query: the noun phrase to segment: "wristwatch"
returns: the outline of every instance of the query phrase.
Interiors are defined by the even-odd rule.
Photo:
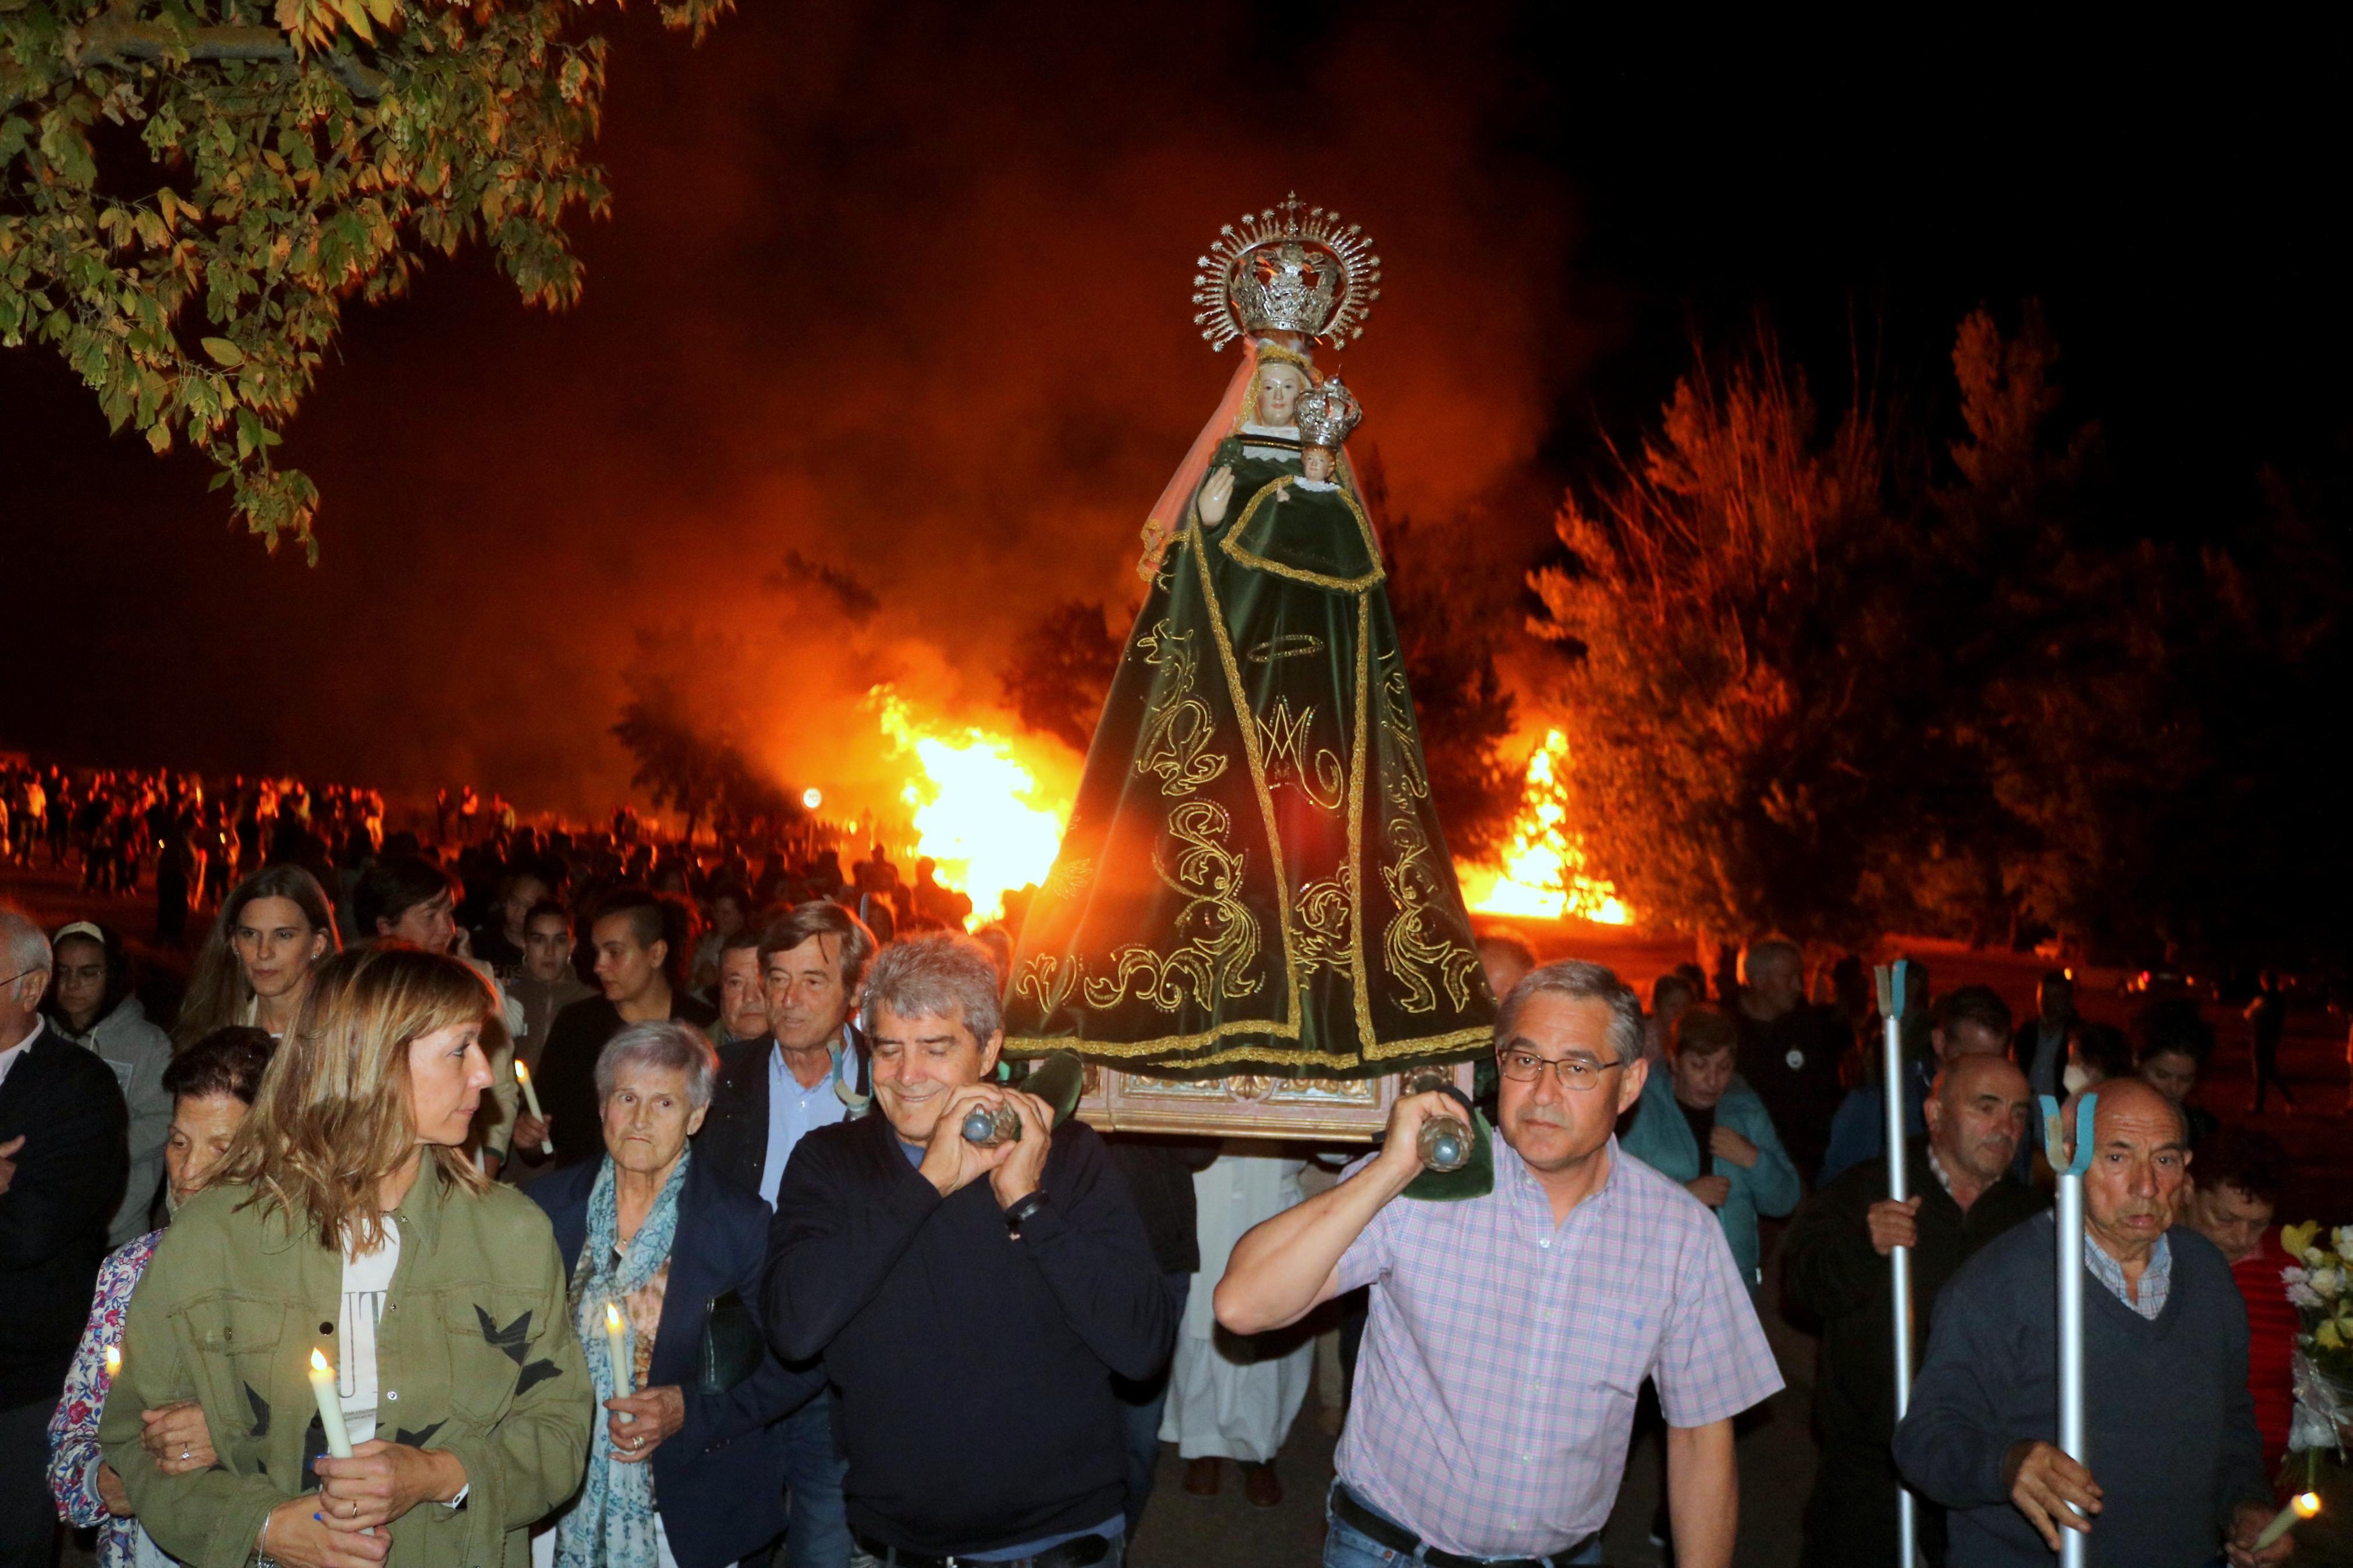
[[[1048,1194],[1042,1187],[1034,1190],[1017,1200],[1003,1211],[1003,1216],[1008,1231],[1016,1232],[1048,1202]]]

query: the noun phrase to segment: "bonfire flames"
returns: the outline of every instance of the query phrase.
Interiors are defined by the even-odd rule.
[[[976,924],[1002,917],[1006,893],[1045,881],[1053,865],[1069,811],[1016,755],[1010,739],[976,728],[925,721],[890,687],[882,684],[868,694],[882,734],[916,767],[900,796],[910,816],[914,854],[935,860],[938,879],[973,900]],[[1563,731],[1553,729],[1529,756],[1520,812],[1498,867],[1458,867],[1465,900],[1477,912],[1532,919],[1574,917],[1612,926],[1630,923],[1631,912],[1609,883],[1588,876],[1582,844],[1569,829],[1562,774],[1568,764],[1568,743]]]
[[[1568,744],[1563,731],[1551,730],[1528,760],[1521,810],[1498,868],[1459,868],[1466,902],[1477,912],[1542,919],[1573,916],[1601,924],[1626,925],[1632,915],[1609,882],[1587,876],[1587,860],[1580,841],[1567,826],[1566,792],[1560,778],[1568,763]]]
[[[912,816],[916,852],[935,861],[938,880],[972,899],[976,924],[1002,917],[1006,892],[1044,881],[1053,866],[1068,808],[1041,803],[1036,776],[1013,756],[1009,741],[974,728],[954,730],[920,723],[891,687],[879,685],[869,694],[883,734],[918,763],[921,774],[907,783],[901,795]]]

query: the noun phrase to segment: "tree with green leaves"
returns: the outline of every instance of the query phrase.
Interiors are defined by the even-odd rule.
[[[426,251],[486,242],[526,303],[559,308],[578,300],[583,274],[564,226],[574,214],[603,212],[610,194],[586,149],[599,129],[608,46],[583,26],[586,0],[0,0],[0,344],[50,347],[85,381],[114,429],[137,428],[158,454],[186,442],[214,461],[237,516],[271,548],[291,539],[316,559],[317,487],[274,454],[336,333],[347,300],[374,303],[399,294]],[[701,37],[734,0],[671,0],[657,6],[665,23]]]
[[[1779,929],[1802,938],[1860,935],[1867,926],[1862,887],[1875,850],[1926,826],[1907,816],[1929,793],[1921,783],[1951,747],[1906,620],[1911,540],[1889,505],[1890,468],[1882,419],[1863,395],[1826,422],[1802,378],[1765,331],[1726,362],[1703,361],[1681,381],[1640,458],[1565,501],[1556,526],[1569,561],[1531,574],[1546,613],[1530,626],[1570,656],[1559,693],[1577,763],[1566,781],[1592,864],[1651,922],[1737,933]]]

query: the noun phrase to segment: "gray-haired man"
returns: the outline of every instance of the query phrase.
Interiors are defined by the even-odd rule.
[[[45,1027],[37,1009],[52,967],[51,946],[41,929],[15,909],[0,904],[0,1568],[47,1568],[58,1521],[46,1482],[47,1426],[87,1315],[98,1263],[105,1249],[109,1219],[123,1194],[128,1162],[126,1106],[112,1072],[99,1057]]]
[[[1148,1378],[1166,1361],[1175,1326],[1167,1292],[1123,1179],[1096,1134],[1076,1121],[1052,1129],[1049,1109],[1033,1097],[988,1083],[1002,1043],[997,978],[987,950],[968,938],[937,934],[883,948],[867,974],[864,1012],[877,1115],[812,1130],[793,1152],[777,1194],[764,1298],[767,1330],[786,1361],[821,1356],[838,1396],[838,1426],[848,1452],[847,1511],[860,1545],[889,1568],[977,1562],[1071,1568],[1121,1561],[1126,1483],[1123,1415],[1111,1377]],[[962,1137],[961,1122],[974,1106],[1012,1106],[1021,1123],[1018,1140],[980,1148]]]
[[[1420,1202],[1400,1196],[1420,1169],[1415,1149],[1423,1118],[1450,1103],[1440,1092],[1404,1097],[1394,1105],[1382,1151],[1357,1163],[1338,1185],[1255,1226],[1235,1247],[1214,1300],[1219,1322],[1238,1334],[1284,1328],[1343,1291],[1370,1286],[1369,1318],[1329,1510],[1325,1568],[1368,1568],[1410,1561],[1459,1568],[1558,1568],[1602,1561],[1599,1535],[1619,1492],[1640,1386],[1654,1382],[1666,1420],[1669,1493],[1677,1560],[1690,1568],[1727,1568],[1738,1512],[1731,1419],[1782,1384],[1720,1225],[1692,1193],[1620,1150],[1611,1129],[1645,1084],[1641,1007],[1630,991],[1601,965],[1561,960],[1533,971],[1504,999],[1495,1022],[1499,1087],[1493,1190],[1459,1202]]]

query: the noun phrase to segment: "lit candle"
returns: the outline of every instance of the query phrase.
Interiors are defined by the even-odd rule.
[[[523,1062],[518,1060],[513,1063],[514,1071],[522,1088],[531,1115],[543,1123],[545,1119],[532,1082],[528,1068]],[[540,1143],[543,1155],[553,1157],[554,1151],[552,1141],[544,1137]]]
[[[2321,1511],[2321,1500],[2316,1492],[2308,1490],[2295,1496],[2273,1519],[2256,1539],[2253,1549],[2259,1552],[2268,1548],[2296,1523],[2312,1518]]]
[[[106,1380],[109,1385],[119,1376],[122,1362],[120,1345],[109,1344],[104,1351],[104,1361]]]
[[[311,1354],[308,1378],[311,1385],[329,1453],[336,1458],[352,1458],[352,1447],[341,1406],[335,1369],[317,1348]]]
[[[628,1397],[633,1393],[632,1381],[633,1368],[627,1353],[625,1321],[617,1303],[608,1300],[606,1305],[606,1330],[616,1397]]]

